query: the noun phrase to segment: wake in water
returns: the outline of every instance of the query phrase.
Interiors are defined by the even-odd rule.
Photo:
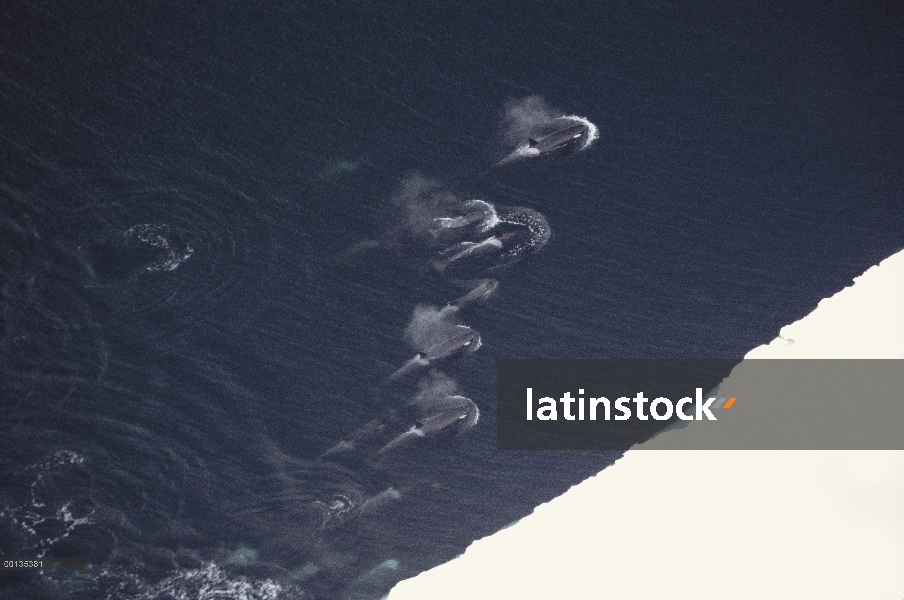
[[[177,239],[179,237],[172,233],[167,225],[140,224],[132,227],[124,234],[125,238],[138,241],[160,251],[160,256],[143,267],[148,271],[173,271],[193,255],[194,250],[191,244]]]
[[[528,230],[529,235],[525,238],[520,239],[518,243],[509,248],[500,255],[500,261],[497,266],[510,263],[520,259],[526,253],[539,251],[549,240],[551,236],[551,229],[546,218],[540,213],[532,209],[523,207],[500,208],[500,222],[516,227],[522,227]]]
[[[147,582],[139,576],[129,573],[121,573],[111,569],[105,569],[96,577],[101,589],[108,588],[107,600],[154,600],[190,598],[200,600],[303,600],[310,597],[290,582],[280,583],[268,578],[260,579],[239,575],[232,575],[212,562],[201,568],[180,570],[153,584]]]
[[[0,536],[0,553],[8,555],[31,553],[36,557],[42,557],[57,544],[70,536],[76,528],[92,524],[94,509],[87,495],[85,459],[74,452],[61,450],[15,474],[19,489],[11,485],[4,490],[4,499],[12,502],[0,507],[0,532],[5,531],[6,535]],[[65,496],[61,498],[59,490],[67,490]],[[27,489],[20,486],[29,479]],[[12,541],[16,546],[9,546]]]

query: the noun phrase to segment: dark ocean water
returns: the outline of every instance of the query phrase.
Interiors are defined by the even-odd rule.
[[[0,598],[380,598],[395,582],[459,555],[472,540],[493,533],[615,461],[617,453],[495,451],[495,360],[499,358],[732,358],[744,355],[904,244],[904,15],[890,4],[837,3],[800,8],[778,2],[741,8],[697,3],[491,3],[449,7],[391,3],[73,3],[28,1],[0,7],[0,549],[0,555],[91,556],[90,572],[0,573]],[[411,424],[418,377],[385,386],[382,382],[415,353],[402,334],[417,303],[444,304],[468,290],[463,280],[490,275],[501,283],[486,307],[460,316],[483,337],[479,351],[440,367],[481,410],[477,425],[456,437],[427,440],[378,459],[371,449],[319,458],[339,440],[373,418],[389,414],[389,437]],[[543,248],[502,269],[479,261],[441,275],[429,265],[445,245],[417,228],[452,197],[534,209],[546,217],[553,235]],[[536,106],[592,120],[601,137],[586,150],[479,174],[514,148],[510,116]]]

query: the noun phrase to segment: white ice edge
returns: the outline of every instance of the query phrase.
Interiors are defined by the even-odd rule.
[[[638,451],[629,453],[610,468],[576,486],[512,526],[472,544],[462,556],[396,585],[388,600],[531,599],[566,598],[573,600],[606,598],[683,599],[797,599],[903,598],[904,590],[904,451]],[[824,300],[808,316],[783,328],[776,339],[747,353],[748,358],[904,358],[904,250],[884,260],[855,279],[853,285]]]

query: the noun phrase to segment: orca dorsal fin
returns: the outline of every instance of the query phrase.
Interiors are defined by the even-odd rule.
[[[529,146],[530,148],[535,147],[538,143],[535,139],[531,138],[528,138]]]

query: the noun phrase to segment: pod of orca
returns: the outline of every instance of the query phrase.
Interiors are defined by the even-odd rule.
[[[415,355],[387,377],[383,385],[392,385],[418,372],[426,374],[418,383],[419,391],[408,403],[421,415],[404,428],[394,428],[395,412],[372,419],[325,451],[320,458],[330,460],[352,452],[365,452],[367,457],[383,461],[403,448],[413,448],[427,439],[439,436],[456,436],[476,425],[479,419],[479,408],[471,399],[459,394],[457,382],[437,370],[436,365],[474,353],[481,345],[480,333],[458,321],[461,311],[484,306],[500,284],[496,279],[484,278],[473,282],[470,291],[439,308],[424,304],[417,304],[405,332],[406,339],[416,351]],[[441,275],[466,264],[471,269],[498,269],[542,248],[550,238],[551,230],[545,217],[537,211],[524,207],[498,207],[485,200],[474,199],[458,204],[441,216],[433,214],[428,227],[421,232],[448,246],[430,263]],[[561,116],[543,124],[547,130],[556,122],[572,123],[542,136],[529,137],[511,153],[491,167],[487,173],[512,164],[553,155],[565,156],[587,148],[597,137],[597,128],[583,117]]]

